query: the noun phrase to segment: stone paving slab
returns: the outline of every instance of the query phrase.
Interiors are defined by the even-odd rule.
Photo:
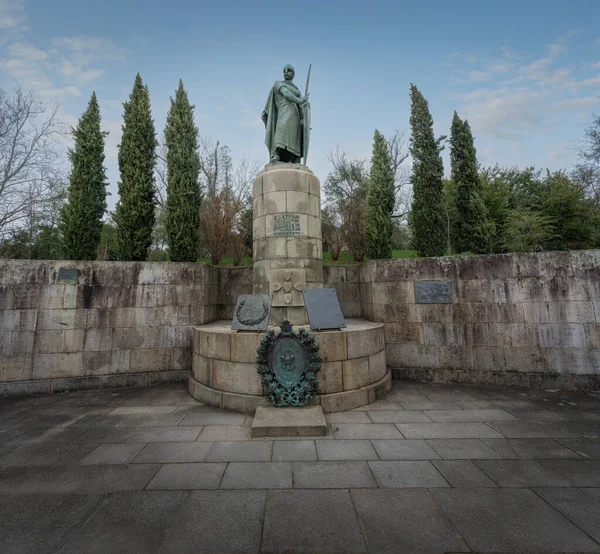
[[[537,488],[533,490],[553,507],[564,515],[592,537],[596,541],[600,543],[600,519],[598,506],[600,506],[600,488],[579,489],[551,488]]]
[[[104,499],[102,496],[83,495],[33,494],[35,495],[3,496],[0,505],[0,551],[4,554],[35,554],[57,552],[75,534],[96,511]]]
[[[396,425],[404,437],[413,439],[420,438],[430,439],[441,438],[453,438],[457,439],[464,438],[502,438],[502,435],[485,423],[416,423],[412,424],[396,424]]]
[[[470,550],[454,526],[439,506],[428,490],[379,490],[358,490],[352,491],[353,500],[370,550],[374,552],[469,552]]]
[[[143,448],[133,460],[133,463],[159,463],[164,464],[169,463],[202,462],[204,461],[208,452],[213,444],[209,442],[172,442],[168,443],[150,443],[141,447]]]
[[[317,452],[314,440],[289,440],[287,441],[278,441],[273,443],[272,461],[317,461]]]
[[[480,552],[597,552],[599,547],[587,534],[531,491],[523,489],[477,489],[456,488],[432,490],[432,494],[472,550]]]
[[[376,487],[377,485],[366,461],[323,461],[321,462],[294,462],[293,468],[294,488],[313,488],[317,489],[322,488],[357,488]]]
[[[439,459],[440,457],[430,445],[426,441],[419,439],[405,440],[373,440],[372,442],[381,460],[424,460]]]
[[[450,486],[437,469],[428,461],[378,461],[368,463],[380,487],[389,488],[422,488],[445,487]]]
[[[227,465],[224,463],[172,463],[170,464],[163,464],[146,487],[146,490],[182,490],[205,489],[218,489]]]
[[[562,477],[574,486],[579,487],[600,487],[600,460],[541,460],[540,464]]]
[[[228,464],[221,484],[221,488],[226,489],[273,489],[292,488],[292,462],[233,462]]]
[[[500,455],[483,441],[479,439],[430,439],[426,442],[444,459],[481,459],[500,458]]]
[[[366,552],[367,548],[358,518],[349,492],[344,490],[302,491],[269,491],[265,513],[265,522],[262,541],[262,551],[267,552],[288,552],[292,551],[319,552]]]
[[[195,491],[190,493],[177,514],[161,548],[161,554],[180,554],[190,552],[241,552],[254,553],[260,551],[265,509],[266,491]]]
[[[403,437],[398,430],[393,424],[337,424],[332,426],[335,439],[402,439]]]
[[[378,460],[379,458],[370,441],[366,440],[337,440],[333,441],[317,441],[316,446],[318,459],[324,461],[347,460]]]
[[[419,411],[408,411],[404,410],[400,411],[394,411],[383,410],[379,411],[367,411],[368,414],[373,423],[411,423],[432,422],[431,418],[427,416],[425,412]]]
[[[183,492],[141,492],[117,493],[107,498],[70,540],[60,552],[66,554],[94,553],[102,554],[107,552],[129,554],[157,552],[164,541],[166,533],[187,494]]]
[[[559,475],[543,466],[538,462],[534,460],[479,460],[475,462],[481,470],[502,487],[568,487],[570,483]]]
[[[552,439],[484,439],[483,442],[497,452],[502,458],[509,459],[513,458],[518,459],[552,459],[575,458],[582,458],[575,451],[562,445],[558,442]]]
[[[498,485],[491,479],[471,460],[433,460],[432,463],[453,488],[472,488],[497,487]]]
[[[81,460],[81,464],[127,464],[144,448],[144,444],[112,444],[110,445],[100,445]]]
[[[183,384],[162,385],[146,389],[112,389],[0,400],[0,552],[99,552],[110,542],[110,552],[172,552],[389,551],[397,552],[486,551],[600,551],[598,511],[600,472],[600,395],[590,393],[394,382],[390,395],[360,410],[327,415],[327,436],[250,438],[251,417],[203,406],[189,397]]]

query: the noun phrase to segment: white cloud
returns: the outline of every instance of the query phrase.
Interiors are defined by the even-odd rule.
[[[0,0],[0,29],[7,31],[23,31],[27,30],[27,18],[25,12],[25,0]]]
[[[475,132],[510,140],[542,131],[546,123],[546,118],[539,105],[544,99],[544,93],[526,88],[512,90],[505,87],[499,90],[481,89],[470,93],[464,96],[465,103],[464,112]]]
[[[81,87],[99,78],[104,72],[104,68],[100,67],[108,62],[125,60],[124,51],[109,40],[101,37],[62,37],[53,39],[49,49],[43,50],[33,44],[24,42],[14,42],[8,46],[6,58],[0,60],[0,69],[4,70],[13,78],[26,86],[35,90],[43,97],[58,97],[81,94]]]
[[[492,76],[490,72],[476,71],[470,71],[468,74],[469,80],[479,82],[483,82],[488,81],[490,80]]]
[[[586,110],[595,105],[600,104],[600,98],[597,96],[591,96],[587,97],[567,99],[558,101],[552,104],[553,109],[563,113],[566,112]]]
[[[490,72],[497,73],[505,73],[516,67],[516,63],[504,62],[497,62],[491,64],[488,68]]]
[[[253,110],[245,109],[241,109],[242,113],[244,114],[244,118],[239,125],[246,127],[258,127],[260,128],[265,126],[261,119],[259,114]]]

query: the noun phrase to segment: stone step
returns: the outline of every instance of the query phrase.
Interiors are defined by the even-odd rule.
[[[252,437],[310,436],[326,435],[327,428],[322,406],[288,407],[280,408],[271,406],[267,407],[259,406],[256,411],[252,425],[251,433]]]

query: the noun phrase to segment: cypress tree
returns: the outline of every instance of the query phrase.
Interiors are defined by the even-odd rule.
[[[155,150],[157,143],[150,108],[150,100],[147,86],[143,85],[141,77],[138,73],[128,102],[124,102],[123,133],[119,148],[118,161],[121,179],[118,185],[119,197],[115,213],[120,260],[143,261],[147,259],[149,249],[152,243],[152,234],[155,218],[155,205],[154,168],[156,155]]]
[[[184,89],[181,79],[174,99],[172,99],[164,134],[167,151],[166,159],[167,165],[167,178],[166,227],[170,261],[195,262],[197,254],[199,239],[200,207],[202,196],[199,179],[200,161],[198,150],[198,132],[193,119],[194,106],[190,105],[187,93]]]
[[[82,260],[95,260],[103,226],[102,218],[106,209],[106,171],[103,165],[104,159],[104,137],[108,134],[101,131],[100,124],[101,119],[99,107],[95,93],[93,92],[86,110],[79,120],[76,128],[72,130],[74,141],[74,147],[68,151],[72,167],[69,179],[67,203],[61,209],[60,228],[63,239],[65,257],[69,259]]]
[[[429,110],[428,103],[416,86],[411,83],[411,111],[410,122],[411,128],[410,151],[413,161],[411,180],[413,188],[413,203],[410,218],[413,234],[414,247],[418,251],[420,256],[439,256],[444,254],[446,241],[446,234],[443,201],[443,166],[440,143],[445,137],[436,140],[433,131],[433,121]]]
[[[457,191],[456,200],[456,208],[457,216],[454,228],[454,247],[457,252],[466,252],[483,253],[490,251],[490,242],[489,225],[487,221],[484,204],[482,200],[482,187],[479,176],[476,151],[470,126],[467,120],[462,121],[455,111],[451,127],[450,148],[451,170],[451,178]]]
[[[384,136],[377,130],[375,131],[370,173],[370,184],[367,198],[366,221],[366,246],[365,255],[371,259],[378,259],[391,258],[392,250],[392,235],[393,231],[392,216],[395,202],[394,177],[388,148]]]

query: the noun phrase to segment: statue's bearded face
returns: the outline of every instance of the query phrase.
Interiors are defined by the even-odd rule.
[[[293,80],[295,74],[294,69],[288,66],[286,66],[283,71],[284,79],[287,80]]]

